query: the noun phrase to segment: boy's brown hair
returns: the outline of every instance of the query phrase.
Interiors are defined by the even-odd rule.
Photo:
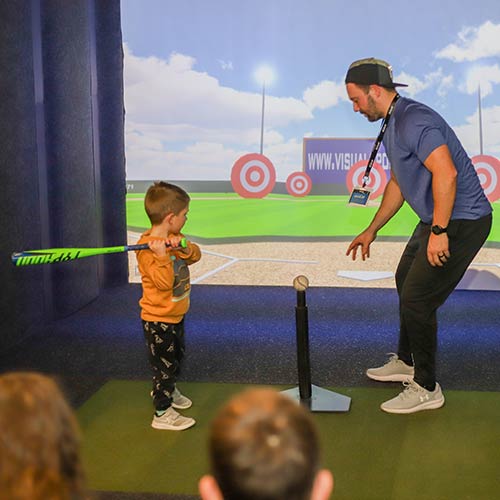
[[[159,225],[169,213],[179,214],[182,210],[188,206],[190,199],[189,195],[181,187],[163,181],[159,181],[150,186],[146,194],[144,203],[146,212],[150,220],[152,225]]]

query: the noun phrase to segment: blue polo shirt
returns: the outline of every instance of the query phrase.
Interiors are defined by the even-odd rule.
[[[492,213],[492,208],[483,191],[477,174],[471,161],[453,130],[438,113],[427,106],[402,96],[397,102],[393,114],[390,119],[383,141],[391,166],[392,173],[397,181],[404,198],[424,223],[431,223],[433,216],[432,175],[424,165],[424,160],[438,147],[444,144],[448,145],[457,173],[457,191],[451,219],[462,219],[475,220]]]

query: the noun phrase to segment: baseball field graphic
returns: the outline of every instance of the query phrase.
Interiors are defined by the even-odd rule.
[[[500,99],[498,74],[498,23],[492,18],[491,1],[476,2],[473,7],[460,1],[452,19],[447,8],[426,0],[412,11],[412,26],[427,26],[428,37],[411,40],[400,9],[385,9],[359,21],[358,5],[279,0],[226,9],[219,3],[197,3],[196,13],[181,3],[156,2],[148,8],[131,1],[123,2],[123,47],[126,135],[127,221],[130,245],[149,224],[142,205],[147,186],[157,179],[179,184],[191,194],[189,218],[184,230],[186,235],[202,245],[207,257],[194,267],[210,279],[249,283],[237,267],[255,275],[254,283],[280,284],[292,274],[308,274],[296,261],[321,263],[306,265],[321,267],[313,283],[350,285],[337,280],[338,272],[373,272],[375,277],[393,275],[398,254],[418,221],[407,205],[379,232],[369,263],[353,263],[344,258],[347,245],[372,219],[390,175],[390,166],[382,145],[370,174],[370,194],[366,207],[348,205],[349,195],[363,180],[365,165],[381,125],[358,113],[346,93],[345,78],[350,62],[365,57],[378,57],[391,63],[394,80],[409,85],[399,89],[401,96],[429,105],[447,121],[473,161],[480,181],[496,213],[500,202]],[[476,259],[480,274],[500,272],[500,220],[494,215],[493,228],[484,249]],[[373,55],[372,26],[391,26],[391,41]],[[352,46],[342,42],[352,37],[354,18],[359,42]],[[210,258],[218,271],[202,268]],[[137,25],[151,27],[147,30],[137,30]],[[181,25],[191,26],[189,30],[179,31]]]

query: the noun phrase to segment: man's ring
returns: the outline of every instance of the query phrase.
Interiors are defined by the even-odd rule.
[[[438,254],[438,258],[441,259],[445,257],[445,255],[443,254]]]

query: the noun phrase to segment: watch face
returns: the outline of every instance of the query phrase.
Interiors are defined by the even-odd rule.
[[[431,229],[434,234],[438,235],[446,232],[446,228],[442,228],[442,227],[438,225],[433,225]]]

